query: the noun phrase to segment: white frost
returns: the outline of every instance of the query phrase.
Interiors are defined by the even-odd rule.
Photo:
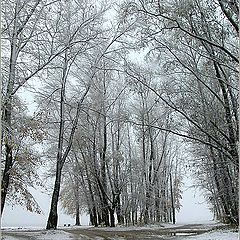
[[[191,236],[186,239],[188,240],[238,240],[239,233],[230,231],[224,230],[226,231],[218,231],[210,232],[195,236]]]
[[[42,230],[44,231],[34,232],[28,232],[24,231],[18,232],[16,236],[13,236],[3,235],[2,240],[14,240],[27,236],[31,239],[42,240],[63,240],[73,239],[72,234],[64,232],[65,231],[59,230]],[[14,234],[13,230],[12,233]]]

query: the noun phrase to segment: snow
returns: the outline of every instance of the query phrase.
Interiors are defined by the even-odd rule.
[[[17,240],[19,238],[15,238],[10,236],[5,237],[7,236],[5,236],[0,239],[5,240]]]
[[[30,232],[32,231],[26,231],[26,228],[25,231],[23,231],[17,232],[17,235],[13,237],[14,236],[8,236],[6,235],[2,237],[2,240],[16,240],[21,238],[22,235],[22,237],[27,236],[31,239],[40,240],[66,240],[70,239],[72,240],[72,234],[64,232],[63,230],[52,230],[46,231],[46,230]],[[11,232],[14,233],[14,231]]]
[[[226,231],[218,231],[210,232],[195,236],[191,236],[186,239],[189,240],[238,240],[239,234],[240,233],[224,230]]]
[[[31,228],[29,229],[3,229],[2,231],[3,235],[2,240],[15,240],[26,239],[26,235],[29,239],[40,240],[70,240],[76,239],[71,233],[66,232],[62,229],[56,230],[46,230],[42,229],[34,230]],[[187,233],[176,233],[176,236],[171,237],[172,240],[238,240],[239,233],[229,230],[216,230],[205,233],[197,235],[191,235]],[[120,227],[112,228],[111,227],[112,231],[119,231],[120,228],[123,232],[124,231],[132,229],[142,229],[140,230],[152,228],[152,226],[146,227]],[[79,234],[78,239],[86,239]],[[115,238],[119,240],[125,240],[121,237]],[[100,237],[95,239],[102,240],[104,239]],[[86,226],[84,226],[79,228],[90,228]],[[101,228],[101,230],[105,229],[109,230],[109,228]],[[77,228],[76,226],[72,228]],[[156,240],[157,238],[159,236],[156,236]]]

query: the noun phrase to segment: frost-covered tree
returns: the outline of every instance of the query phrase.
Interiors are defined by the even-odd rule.
[[[22,128],[25,129],[24,125],[30,125],[29,118],[25,115],[19,122],[23,125],[16,127],[16,118],[24,115],[22,110],[20,115],[15,115],[15,113],[19,114],[20,113],[16,110],[19,106],[18,94],[19,90],[24,88],[44,67],[55,58],[57,54],[51,47],[46,52],[46,42],[50,43],[45,39],[52,38],[44,30],[46,19],[47,6],[51,5],[51,1],[2,1],[2,12],[2,75],[2,127],[3,125],[2,144],[3,158],[1,186],[2,190],[1,195],[1,212],[3,211],[10,184],[12,181],[11,173],[15,160],[16,152],[19,147],[19,142],[16,142],[16,131]],[[28,154],[27,148],[24,153]],[[29,148],[29,152],[34,151]],[[25,118],[25,123],[23,120]]]
[[[238,60],[237,56],[238,22],[238,5],[236,1],[176,1],[129,1],[123,5],[122,13],[126,21],[135,16],[138,23],[136,27],[138,30],[139,48],[148,51],[147,59],[151,61],[153,71],[159,70],[159,78],[164,82],[163,87],[166,93],[162,94],[154,86],[139,79],[138,82],[147,87],[159,97],[160,101],[175,111],[177,119],[181,119],[182,123],[178,129],[165,129],[168,131],[189,139],[193,143],[194,155],[199,157],[206,164],[204,168],[206,184],[201,180],[202,186],[208,188],[214,184],[214,194],[211,198],[221,206],[222,217],[233,223],[238,222],[238,208],[237,199],[238,185],[236,179],[239,167],[237,145],[239,132],[237,110],[238,106],[236,98],[238,94],[237,79],[238,72],[237,68]],[[228,183],[222,187],[220,179]],[[210,159],[213,164],[208,164]],[[214,183],[212,181],[214,175]]]

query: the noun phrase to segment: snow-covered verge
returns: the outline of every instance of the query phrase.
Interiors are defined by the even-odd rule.
[[[214,231],[202,234],[195,236],[190,236],[185,239],[187,240],[238,240],[239,234],[240,233],[229,231],[231,230],[224,230],[220,231]]]
[[[40,231],[21,231],[17,232],[17,233],[13,231],[9,234],[9,232],[5,234],[3,230],[2,235],[2,236],[1,240],[13,240],[26,239],[26,236],[30,238],[28,239],[43,240],[64,240],[73,239],[72,234],[66,232],[62,230],[53,230],[45,231],[47,230],[44,230]]]
[[[104,238],[99,238],[93,235],[93,238],[87,237],[87,238],[82,235],[73,235],[63,230],[48,230],[41,229],[43,230],[34,231],[31,229],[27,230],[25,229],[21,231],[11,230],[6,230],[2,231],[3,237],[0,239],[5,240],[21,240],[25,239],[42,240],[72,240],[76,238],[80,240],[91,239],[95,240],[98,239],[106,239]],[[176,233],[176,236],[160,235],[162,236],[155,235],[156,239],[162,239],[163,236],[170,240],[226,240],[238,240],[239,233],[230,230],[217,230],[209,232],[203,234],[195,235],[188,235],[188,233]],[[113,239],[110,235],[107,239],[123,240],[126,238],[115,236]],[[146,238],[152,239],[153,235],[146,236]],[[140,239],[139,237],[135,239]],[[143,230],[144,228],[140,228]],[[117,229],[114,230],[118,231]]]

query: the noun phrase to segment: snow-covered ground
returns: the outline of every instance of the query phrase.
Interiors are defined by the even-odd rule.
[[[10,230],[11,229],[6,229],[2,231],[3,235],[1,239],[4,240],[17,240],[26,239],[26,235],[29,239],[38,240],[70,240],[77,239],[81,240],[90,239],[80,235],[76,238],[76,234],[75,236],[61,229],[62,230],[52,230],[48,231],[41,229],[43,230],[24,229],[18,230],[14,229]],[[213,231],[206,233],[193,236],[192,236],[185,234],[178,234],[175,236],[170,237],[166,237],[166,240],[238,240],[238,238],[239,234],[230,230],[216,230],[218,231]],[[115,237],[111,239],[120,240],[124,240],[124,238],[121,238]],[[119,231],[120,227],[116,227],[118,228],[112,228],[112,231],[117,230],[115,231]],[[96,240],[98,239],[102,239],[104,238],[100,238],[96,237],[97,238],[91,238]],[[125,228],[121,228],[122,231],[126,230]],[[146,229],[146,227],[143,227],[139,229]],[[154,236],[157,238],[158,240],[158,236]],[[89,227],[84,227],[87,228]],[[112,238],[107,238],[110,239]]]
[[[238,240],[239,234],[240,233],[224,230],[226,231],[215,231],[202,234],[195,236],[190,236],[185,239],[188,240]]]
[[[4,232],[2,232],[2,236],[1,240],[14,240],[27,239],[23,237],[28,235],[29,239],[40,240],[66,240],[70,239],[73,240],[72,236],[73,235],[62,230],[58,230],[54,231],[55,230],[46,231],[46,230],[30,232],[32,231],[32,229],[28,231],[26,229],[23,231],[19,231],[16,236],[9,236],[4,234]],[[22,239],[21,237],[22,235]]]
[[[184,240],[238,240],[238,233],[229,231],[214,231],[216,232],[211,232],[195,236],[182,236],[180,235],[176,237],[173,237],[173,240],[175,239]],[[56,230],[58,231],[52,231],[36,233],[27,233],[30,238],[30,239],[43,240],[73,240],[73,236],[72,235],[61,230]],[[7,236],[3,236],[1,240],[18,240],[21,238],[17,237]],[[81,239],[83,240],[85,239],[83,238]]]

